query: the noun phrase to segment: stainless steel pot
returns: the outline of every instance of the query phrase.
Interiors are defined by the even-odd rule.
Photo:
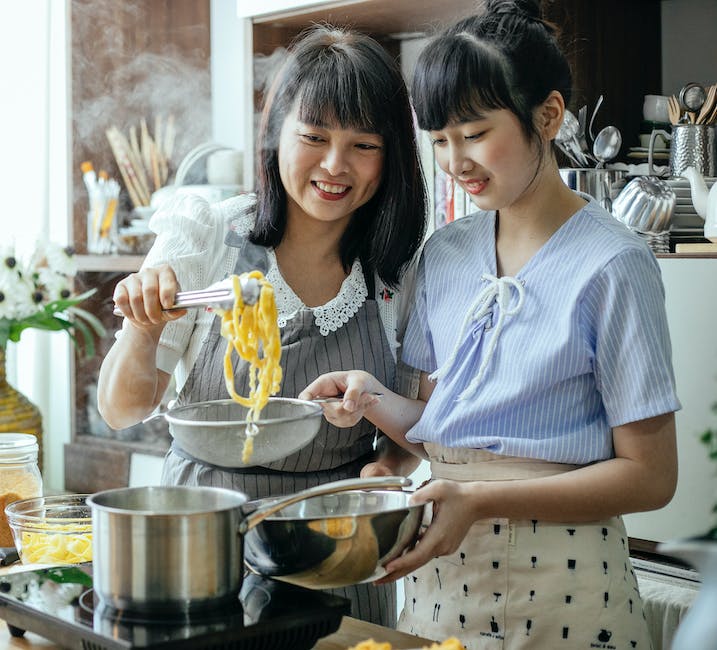
[[[626,171],[621,170],[590,168],[563,168],[559,170],[564,183],[573,190],[585,193],[593,197],[605,210],[612,211],[612,202],[618,195],[625,184]]]
[[[103,604],[118,609],[151,613],[206,610],[226,601],[236,599],[242,584],[244,541],[245,534],[265,519],[283,508],[306,499],[357,489],[400,488],[411,484],[411,480],[403,477],[377,477],[366,479],[349,479],[326,484],[277,499],[249,502],[247,496],[239,492],[209,487],[146,487],[113,489],[94,494],[86,499],[92,510],[93,549],[93,588]]]

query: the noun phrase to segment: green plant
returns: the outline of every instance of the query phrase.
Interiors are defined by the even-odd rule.
[[[100,321],[93,315],[77,306],[94,293],[94,289],[78,295],[72,293],[72,279],[77,271],[73,250],[50,242],[40,242],[28,258],[24,259],[16,255],[14,246],[0,246],[0,348],[5,348],[8,341],[18,342],[24,330],[30,328],[53,331],[66,331],[75,344],[83,343],[86,356],[94,356],[94,335],[101,336],[106,332]]]
[[[700,441],[707,447],[709,459],[717,464],[717,430],[710,428],[703,432],[700,437]],[[713,526],[708,532],[706,536],[717,540],[717,502],[712,506],[713,522]],[[717,415],[717,401],[712,406],[712,411]]]

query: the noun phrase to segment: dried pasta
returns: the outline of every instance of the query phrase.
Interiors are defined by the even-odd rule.
[[[20,537],[19,552],[23,563],[40,564],[74,564],[92,561],[92,539],[91,524],[84,525],[72,524],[39,524],[33,524],[33,531],[22,531]]]
[[[255,423],[270,397],[279,391],[282,377],[282,370],[280,365],[281,345],[273,287],[258,270],[239,276],[231,275],[235,299],[231,310],[220,312],[221,319],[221,335],[228,340],[224,361],[224,372],[226,387],[233,400],[248,408],[246,433],[242,455],[242,462],[249,463],[253,450],[253,438],[259,431]],[[240,396],[235,389],[232,362],[233,352],[249,363],[249,397]],[[242,297],[241,278],[255,278],[261,286],[258,301],[253,305],[245,304]]]

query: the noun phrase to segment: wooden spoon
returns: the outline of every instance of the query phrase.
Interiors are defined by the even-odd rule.
[[[705,124],[708,117],[710,117],[715,107],[715,99],[717,96],[717,85],[713,85],[709,87],[705,101],[696,120],[696,124]]]
[[[670,121],[672,125],[676,125],[680,122],[681,111],[678,99],[675,95],[671,95],[668,99],[668,114]]]

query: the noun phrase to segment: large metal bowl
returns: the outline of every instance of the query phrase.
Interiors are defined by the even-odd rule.
[[[424,510],[424,504],[409,505],[410,492],[390,491],[369,491],[357,490],[314,497],[287,507],[263,520],[245,535],[245,562],[253,572],[313,589],[335,588],[374,580],[385,574],[383,566],[391,560],[399,556],[416,542]]]
[[[246,432],[247,408],[230,399],[209,401],[193,403],[169,409],[164,416],[169,425],[170,434],[185,451],[201,461],[218,466],[234,468],[261,465],[283,459],[307,445],[318,433],[322,417],[322,410],[319,404],[304,400],[276,397],[271,399],[261,412],[261,419],[255,423],[259,430],[253,440],[253,452],[248,463],[243,463],[242,456]]]

